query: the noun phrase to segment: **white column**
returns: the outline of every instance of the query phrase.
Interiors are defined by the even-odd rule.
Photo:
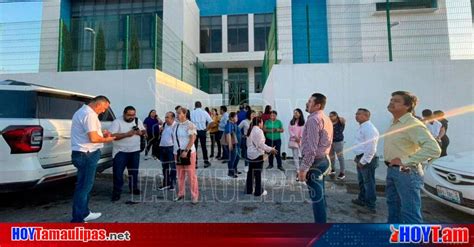
[[[293,55],[292,26],[292,22],[291,15],[292,17],[291,6],[291,0],[277,0],[277,23],[278,53],[278,57],[281,61],[280,64],[293,64]]]
[[[248,73],[249,79],[248,77],[249,85],[249,97],[250,99],[250,94],[255,93],[255,71],[253,66],[248,68]]]
[[[254,47],[254,14],[252,13],[253,14],[249,14],[248,19],[248,28],[249,52],[253,52],[255,48]]]
[[[228,24],[227,19],[227,15],[223,15],[222,18],[222,53],[227,53],[228,51],[228,37],[227,26]]]
[[[59,29],[60,9],[61,5],[60,0],[52,0],[50,1],[43,1],[42,15],[41,32],[40,54],[39,67],[39,72],[44,72],[57,71],[58,58],[59,38]]]
[[[228,68],[223,68],[223,93],[223,97],[225,97],[223,102],[221,103],[224,105],[228,105],[229,94],[228,73]]]

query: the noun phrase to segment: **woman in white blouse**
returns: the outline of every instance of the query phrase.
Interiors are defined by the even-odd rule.
[[[249,161],[249,169],[247,174],[246,187],[246,194],[252,194],[252,193],[256,196],[265,196],[268,192],[262,188],[261,177],[261,172],[263,168],[264,158],[265,152],[269,152],[275,154],[277,150],[265,144],[265,137],[264,133],[262,129],[264,124],[261,116],[253,118],[249,129],[247,133],[245,133],[247,136],[247,157]],[[254,179],[255,181],[255,189],[254,186]]]
[[[196,150],[194,144],[196,139],[197,131],[196,127],[187,117],[188,110],[181,106],[177,111],[178,117],[178,121],[173,131],[174,147],[175,160],[177,160],[179,154],[183,158],[188,157],[188,153],[190,153],[190,165],[181,165],[177,162],[178,188],[179,186],[178,195],[174,200],[179,201],[184,199],[185,191],[185,183],[186,173],[189,178],[191,190],[192,203],[197,205],[199,194],[198,182],[196,172]],[[181,153],[177,152],[181,149]]]

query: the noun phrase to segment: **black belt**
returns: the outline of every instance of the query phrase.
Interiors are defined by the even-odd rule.
[[[385,165],[389,167],[401,167],[399,165],[391,164],[389,163],[391,162],[385,161],[384,160]]]

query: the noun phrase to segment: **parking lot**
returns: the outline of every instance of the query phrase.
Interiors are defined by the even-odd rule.
[[[158,185],[156,178],[161,175],[160,166],[155,160],[142,161],[141,180],[142,195],[138,197],[128,195],[128,188],[124,188],[124,193],[121,200],[115,203],[111,202],[112,179],[110,169],[98,175],[91,197],[90,204],[91,210],[104,213],[98,222],[261,222],[284,223],[304,223],[313,222],[311,206],[308,200],[308,192],[305,185],[294,182],[291,169],[291,164],[284,164],[288,171],[284,174],[276,169],[265,171],[265,187],[268,192],[267,197],[259,198],[244,194],[245,174],[237,179],[229,179],[225,177],[225,164],[214,162],[210,169],[198,169],[201,196],[199,205],[192,205],[188,193],[184,202],[173,202],[174,193],[167,191],[163,192],[157,190]],[[74,190],[74,179],[31,190],[0,195],[0,222],[68,222],[71,216],[72,198]],[[365,214],[359,207],[352,204],[351,199],[355,198],[356,194],[348,192],[348,187],[353,187],[355,174],[349,174],[345,182],[338,182],[334,180],[328,179],[326,185],[328,212],[328,221],[334,223],[385,223],[387,215],[386,202],[384,196],[379,196],[377,202],[377,215]],[[423,195],[423,215],[426,223],[461,223],[474,222],[474,216],[460,212],[437,202]]]

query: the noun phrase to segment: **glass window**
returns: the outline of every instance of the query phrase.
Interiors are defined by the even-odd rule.
[[[36,112],[36,103],[35,105],[36,97],[36,93],[31,91],[18,91],[2,90],[0,93],[0,118],[35,118]]]
[[[399,1],[395,1],[390,3],[390,9],[393,10],[403,10],[414,9],[433,8],[437,8],[438,4],[437,5],[437,0],[403,0]],[[385,2],[380,2],[376,3],[376,10],[379,11],[386,11],[386,2],[384,1]]]
[[[248,68],[229,68],[228,71],[228,75],[229,97],[229,105],[239,105],[243,103],[248,103]]]
[[[200,53],[217,53],[222,52],[222,16],[214,16],[212,17],[201,17],[200,24]]]
[[[212,94],[218,94],[222,93],[223,76],[223,72],[221,68],[217,68],[215,69],[209,69],[209,93]]]
[[[88,99],[80,97],[58,95],[46,93],[38,93],[38,117],[44,119],[72,119],[74,113],[86,103]]]
[[[273,18],[273,14],[269,13],[271,14],[255,14],[254,17],[254,50],[257,51],[263,51],[266,49],[266,45],[272,22]]]
[[[68,70],[77,71],[92,70],[93,42],[93,37],[91,33],[83,31],[85,27],[92,27],[98,35],[101,26],[103,31],[105,43],[105,70],[110,70],[123,69],[125,66],[125,55],[126,17],[130,16],[129,37],[129,44],[131,44],[133,32],[136,32],[139,40],[139,55],[140,59],[139,68],[153,68],[155,63],[155,38],[156,29],[161,30],[163,27],[155,28],[155,13],[162,19],[163,13],[163,0],[83,0],[79,1],[71,1],[71,6],[72,12],[70,29],[72,38],[73,68]],[[161,38],[156,42],[159,48],[162,42]],[[158,55],[156,59],[161,60],[162,56]],[[129,60],[131,56],[131,48],[128,55]],[[98,39],[96,45],[101,45]],[[161,62],[157,61],[157,66]]]
[[[264,85],[262,75],[262,67],[255,67],[255,93],[261,93],[263,90]]]
[[[228,52],[235,52],[248,51],[248,15],[228,15]]]
[[[111,108],[110,108],[105,112],[103,113],[98,116],[99,120],[102,121],[110,122],[114,120],[115,118],[115,116]]]

